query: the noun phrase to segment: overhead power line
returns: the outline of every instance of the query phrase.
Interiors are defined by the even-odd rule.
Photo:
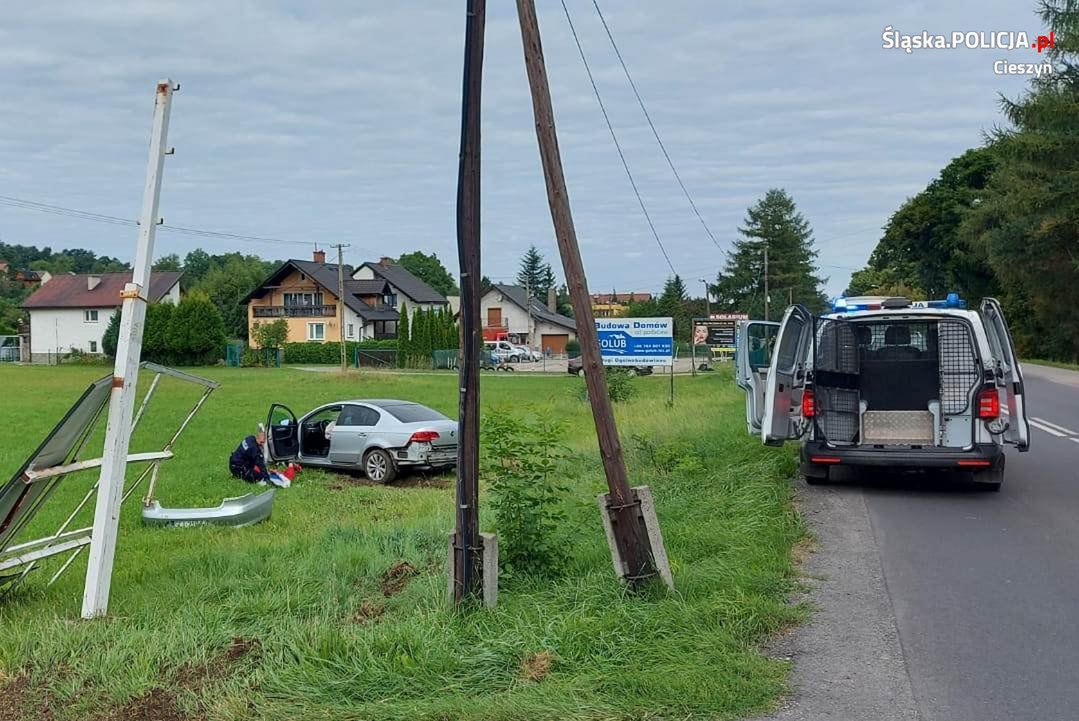
[[[581,43],[575,28],[565,0],[561,1],[562,6],[584,67],[607,126],[632,188],[651,231],[672,273],[677,275],[670,257],[661,240],[644,202],[624,154],[594,78]]]
[[[712,242],[718,249],[722,250],[720,244],[706,222],[681,177],[659,134],[634,81],[600,7],[597,0],[593,0],[593,4],[631,88],[653,134],[675,178],[694,213]]]
[[[0,205],[49,214],[96,222],[134,227],[138,225],[136,220],[43,203],[9,196],[0,195]],[[314,242],[262,236],[240,234],[162,224],[161,230],[182,234],[201,237],[252,242],[311,246]]]

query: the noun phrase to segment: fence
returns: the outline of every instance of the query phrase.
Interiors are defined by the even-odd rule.
[[[353,356],[353,365],[358,368],[366,367],[371,368],[391,368],[396,367],[397,361],[397,349],[369,349],[355,348]]]
[[[21,338],[18,336],[0,336],[0,362],[19,362],[22,360],[21,353]]]

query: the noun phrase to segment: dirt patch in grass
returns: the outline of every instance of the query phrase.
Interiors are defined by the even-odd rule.
[[[33,692],[30,686],[29,676],[21,674],[12,678],[0,673],[0,721],[23,721],[31,718],[45,721],[53,718],[51,711],[48,706],[40,701]]]
[[[410,582],[412,578],[418,575],[418,570],[410,563],[406,561],[400,561],[389,568],[382,576],[380,586],[382,592],[385,597],[391,597],[398,594],[405,589]]]
[[[376,601],[368,600],[364,600],[356,610],[352,613],[352,621],[359,625],[376,622],[385,612],[385,605]]]
[[[206,663],[200,664],[185,664],[177,669],[174,677],[176,684],[182,688],[192,691],[200,690],[214,680],[230,673],[229,667],[246,657],[260,653],[262,643],[257,639],[251,639],[240,637],[234,637],[227,648],[220,654]]]
[[[816,552],[817,548],[816,540],[811,536],[807,535],[802,538],[793,545],[791,551],[792,561],[797,569],[804,568],[805,564],[812,555]]]
[[[205,717],[188,715],[181,710],[173,693],[162,688],[153,688],[145,694],[136,698],[124,705],[112,709],[103,716],[99,717],[99,721],[197,721]]]
[[[530,654],[522,660],[520,670],[520,677],[525,680],[536,682],[540,681],[548,676],[554,663],[554,657],[551,652],[546,650]]]

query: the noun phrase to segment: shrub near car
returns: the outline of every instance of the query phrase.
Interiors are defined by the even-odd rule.
[[[809,484],[826,482],[835,466],[876,466],[912,469],[954,469],[972,472],[974,480],[990,490],[998,490],[1004,478],[1006,444],[1026,452],[1030,444],[1022,370],[999,302],[986,298],[977,312],[968,309],[955,293],[943,301],[912,302],[904,298],[839,298],[831,314],[816,318],[803,306],[789,306],[781,323],[743,321],[739,326],[736,360],[736,383],[746,391],[747,429],[771,446],[801,438],[801,469]]]
[[[456,466],[458,423],[421,404],[398,400],[349,400],[320,406],[298,419],[290,409],[280,404],[271,404],[267,424],[267,453],[271,459],[279,462],[294,461],[306,466],[362,471],[372,482],[389,483],[402,467],[437,468]]]

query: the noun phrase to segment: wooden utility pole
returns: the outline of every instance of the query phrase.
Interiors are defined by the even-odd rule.
[[[347,358],[345,329],[344,278],[343,249],[351,246],[339,243],[335,246],[338,251],[338,319],[340,342],[340,369],[342,373],[347,373]]]
[[[587,283],[575,231],[558,145],[552,105],[534,0],[516,0],[527,72],[532,98],[537,136],[553,223],[576,321],[576,330],[581,347],[582,363],[610,496],[608,508],[612,518],[615,538],[625,570],[624,578],[632,586],[637,586],[656,574],[655,565],[638,516],[639,505],[630,488],[623,453],[609,396],[605,371],[601,357]]]
[[[483,543],[480,537],[478,519],[479,425],[480,284],[482,278],[480,264],[480,182],[481,97],[485,18],[485,0],[467,0],[467,13],[464,60],[462,116],[457,203],[457,237],[461,284],[460,320],[462,344],[462,357],[459,373],[459,432],[456,497],[456,524],[453,542],[453,597],[456,604],[479,596],[482,580]]]
[[[123,496],[145,317],[156,231],[159,221],[159,205],[172,95],[176,88],[169,78],[157,83],[148,163],[132,278],[122,292],[121,316],[108,412],[108,416],[95,510],[82,609],[83,618],[102,616],[107,612],[118,531],[119,515]]]

